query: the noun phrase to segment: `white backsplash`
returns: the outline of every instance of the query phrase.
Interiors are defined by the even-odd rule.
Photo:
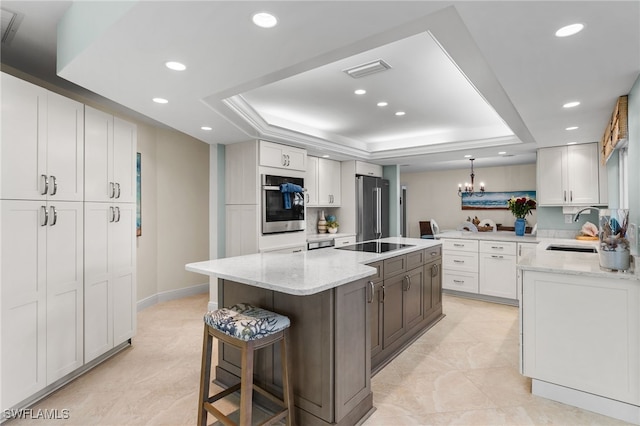
[[[326,218],[327,215],[332,215],[336,216],[336,220],[340,223],[339,208],[335,207],[331,208],[321,207],[307,207],[306,212],[306,232],[309,234],[317,234],[317,224],[320,217],[323,210]]]

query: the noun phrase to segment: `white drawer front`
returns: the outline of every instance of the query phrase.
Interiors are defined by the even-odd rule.
[[[336,238],[334,239],[334,243],[335,247],[338,247],[348,245],[352,245],[356,243],[356,236],[349,236],[347,237],[342,237]]]
[[[472,293],[478,293],[478,275],[473,273],[461,273],[444,270],[443,273],[443,288],[446,289],[461,291]]]
[[[495,254],[512,255],[516,255],[517,247],[517,243],[513,242],[486,241],[480,241],[480,252],[483,253]]]
[[[449,239],[445,239],[443,243],[443,249],[446,250],[466,251],[473,252],[478,252],[478,241],[476,240]]]
[[[449,251],[445,250],[443,257],[443,268],[457,271],[478,272],[478,253]]]

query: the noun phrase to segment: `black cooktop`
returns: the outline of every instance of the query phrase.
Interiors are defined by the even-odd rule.
[[[354,245],[339,247],[337,249],[349,250],[352,251],[359,251],[373,253],[382,253],[390,251],[396,250],[407,247],[411,247],[414,245],[404,244],[390,243],[374,241],[358,243]]]

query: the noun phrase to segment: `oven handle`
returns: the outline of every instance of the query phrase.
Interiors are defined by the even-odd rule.
[[[278,186],[266,185],[262,185],[262,189],[265,190],[271,190],[280,191],[280,187]],[[305,188],[302,189],[304,190],[302,191],[307,192],[307,189]]]

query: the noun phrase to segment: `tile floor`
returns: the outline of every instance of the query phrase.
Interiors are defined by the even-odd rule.
[[[530,392],[530,381],[518,374],[518,308],[454,297],[444,296],[444,309],[446,317],[372,379],[376,412],[363,424],[367,426],[390,425],[623,425],[623,422],[534,396]],[[202,334],[202,317],[207,305],[207,295],[203,294],[152,306],[138,314],[138,333],[132,346],[38,403],[32,409],[69,409],[69,420],[45,421],[35,419],[10,421],[8,426],[54,424],[79,425],[194,425],[196,421]],[[226,411],[234,410],[230,403]]]

